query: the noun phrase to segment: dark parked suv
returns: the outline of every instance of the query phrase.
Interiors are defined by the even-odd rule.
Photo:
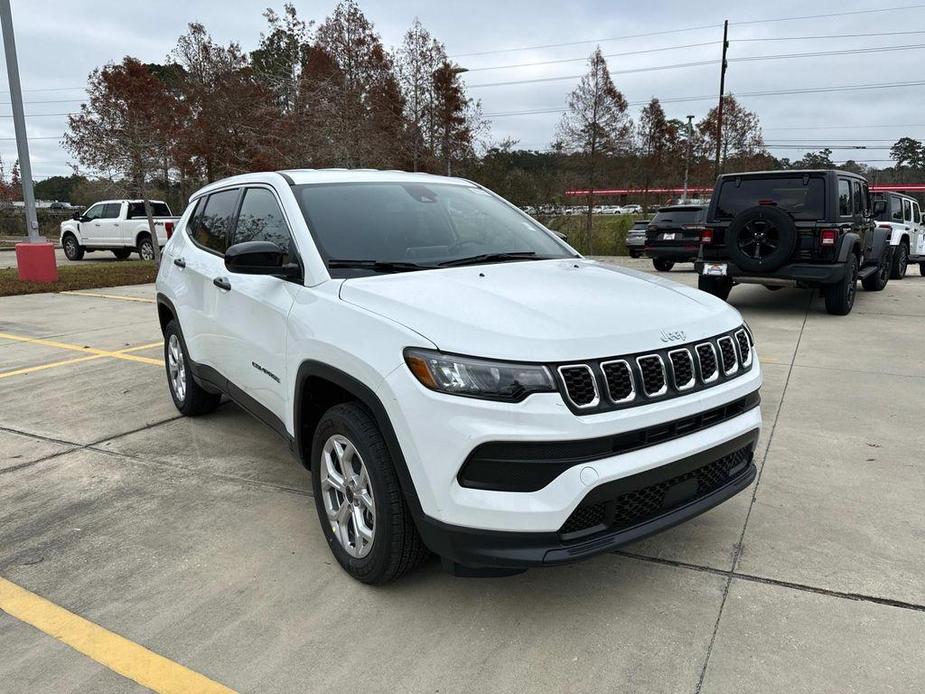
[[[859,175],[837,170],[785,170],[722,175],[718,178],[710,203],[701,240],[701,256],[696,265],[700,289],[725,299],[735,283],[757,283],[773,288],[785,286],[816,287],[822,290],[827,312],[844,316],[852,310],[859,278],[866,290],[880,291],[889,280],[891,257],[888,230],[877,228],[873,220],[882,202],[872,208],[867,181]]]
[[[647,257],[651,258],[656,269],[663,272],[670,271],[676,262],[692,262],[697,259],[700,246],[701,233],[704,227],[706,208],[698,205],[677,205],[660,208],[647,227],[644,251]]]

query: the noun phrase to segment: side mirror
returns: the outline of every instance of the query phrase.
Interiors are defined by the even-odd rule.
[[[78,211],[73,213],[72,218],[73,220],[78,221],[83,221],[83,214]]]
[[[300,276],[300,267],[296,264],[283,265],[283,261],[285,254],[277,244],[265,241],[249,241],[236,244],[228,248],[225,253],[224,261],[226,269],[230,272],[240,274],[263,275],[271,275],[286,279],[294,278]]]
[[[873,216],[878,216],[886,212],[886,200],[879,199],[874,201],[872,207],[872,212]]]

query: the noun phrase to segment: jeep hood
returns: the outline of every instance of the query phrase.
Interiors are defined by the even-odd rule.
[[[700,339],[737,327],[743,321],[736,310],[706,293],[636,271],[581,259],[513,262],[346,279],[340,287],[340,299],[397,322],[427,338],[440,350],[468,355],[511,360],[557,362],[632,353]],[[675,341],[662,333],[674,333]]]

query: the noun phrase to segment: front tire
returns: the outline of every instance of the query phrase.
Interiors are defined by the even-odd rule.
[[[164,352],[169,390],[175,406],[180,413],[186,416],[197,416],[209,413],[215,410],[221,402],[221,394],[208,392],[196,382],[190,371],[190,362],[177,320],[170,320],[164,331]]]
[[[311,455],[311,473],[316,510],[326,540],[336,560],[350,576],[366,584],[383,584],[403,575],[420,564],[427,555],[427,550],[418,534],[383,437],[370,413],[360,403],[348,402],[331,407],[322,417],[313,436]]]
[[[904,242],[901,242],[894,252],[893,257],[890,278],[896,280],[900,280],[904,278],[908,267],[909,251],[908,245]]]
[[[823,287],[823,294],[825,301],[825,306],[828,313],[834,315],[846,315],[850,313],[853,307],[857,290],[858,260],[854,253],[849,253],[844,277],[838,282]]]
[[[731,278],[725,277],[716,277],[699,275],[698,278],[698,287],[699,289],[725,301],[727,300],[733,284]]]
[[[630,257],[634,259],[637,259],[641,257],[641,251],[631,250],[629,252]]]
[[[653,258],[653,264],[656,270],[660,272],[669,272],[674,266],[676,262],[662,258]]]
[[[85,250],[79,243],[73,234],[68,233],[63,237],[62,244],[66,258],[71,261],[78,261],[83,258]]]

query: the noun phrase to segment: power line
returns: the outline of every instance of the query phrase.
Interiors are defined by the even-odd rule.
[[[582,62],[588,60],[587,55],[583,57],[551,60],[535,62],[471,68],[467,68],[467,72],[473,72],[502,69],[509,69],[575,62]],[[705,42],[658,48],[607,54],[602,55],[605,58],[611,58],[645,54],[675,50],[686,49],[710,46],[716,46],[716,41]]]
[[[756,37],[731,39],[730,43],[781,41],[816,40],[829,39],[860,38],[868,38],[890,36],[918,35],[925,34],[925,30],[915,30],[913,31],[877,32],[869,32],[857,34],[806,35],[802,36],[780,37]]]
[[[733,94],[738,97],[754,97],[816,93],[827,93],[849,91],[860,91],[901,88],[916,86],[925,86],[925,81],[912,81],[906,82],[857,85],[850,85],[782,90],[771,90],[748,92],[737,92]],[[493,118],[526,115],[534,115],[565,112],[564,106],[555,108],[527,110],[493,113],[486,113],[484,117]],[[682,103],[717,99],[715,94],[683,97],[671,97],[660,99],[660,103]],[[640,106],[649,103],[648,101],[629,102],[627,106]]]
[[[925,123],[921,124],[890,124],[868,125],[844,126],[792,126],[768,128],[763,128],[764,131],[816,130],[831,130],[864,129],[903,128],[925,128]]]
[[[721,28],[723,24],[708,24],[660,31],[568,42],[515,47],[453,54],[452,58],[468,57],[522,51],[592,44],[656,36],[686,32]],[[731,26],[782,22],[865,14],[917,9],[924,8],[925,4],[917,4],[903,6],[812,15],[792,17],[772,18],[739,22],[730,22]]]
[[[894,46],[883,46],[863,48],[842,49],[833,51],[819,51],[753,56],[745,56],[737,58],[732,58],[727,62],[751,62],[769,60],[794,59],[855,54],[864,54],[925,49],[925,43]],[[583,75],[569,75],[564,76],[516,80],[468,85],[470,89],[542,83],[580,79]],[[625,70],[611,71],[610,75],[617,75],[705,66],[719,64],[718,60],[701,61],[635,68]],[[522,68],[532,64],[522,64]],[[543,63],[534,63],[538,65]]]

